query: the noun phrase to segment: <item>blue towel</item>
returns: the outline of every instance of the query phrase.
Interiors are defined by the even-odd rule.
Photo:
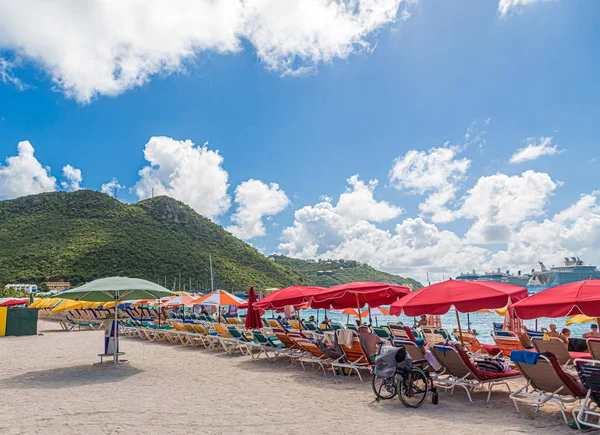
[[[537,364],[540,353],[536,352],[527,351],[519,350],[513,350],[510,354],[511,361],[516,362],[528,364]]]
[[[415,338],[415,341],[418,346],[421,347],[425,345],[426,340],[421,338]]]
[[[452,348],[451,347],[442,345],[434,345],[435,348],[443,353],[444,353],[448,350]]]

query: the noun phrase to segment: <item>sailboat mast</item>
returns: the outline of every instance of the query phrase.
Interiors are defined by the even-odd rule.
[[[212,264],[212,257],[213,256],[209,255],[210,268],[211,286],[211,291],[215,290],[214,289],[213,273]]]

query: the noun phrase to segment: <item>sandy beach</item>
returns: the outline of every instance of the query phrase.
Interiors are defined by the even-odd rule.
[[[110,434],[253,433],[411,433],[562,434],[572,432],[564,423],[555,407],[548,406],[537,414],[527,407],[518,415],[505,390],[494,393],[489,404],[485,403],[486,393],[481,391],[474,394],[475,405],[470,405],[464,393],[441,393],[439,405],[432,405],[429,399],[419,410],[405,409],[398,400],[375,403],[368,376],[362,384],[357,377],[336,377],[303,370],[282,360],[276,363],[202,349],[148,342],[133,338],[122,338],[121,346],[130,364],[93,366],[103,342],[103,331],[64,332],[55,322],[39,321],[39,336],[6,337],[0,338],[0,389],[2,393],[2,412],[0,418],[0,434]]]

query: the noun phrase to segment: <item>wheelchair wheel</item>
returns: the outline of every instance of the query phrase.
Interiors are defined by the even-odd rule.
[[[377,400],[381,399],[386,400],[391,399],[395,397],[397,393],[397,387],[395,377],[387,378],[381,377],[373,374],[372,381],[372,388]]]
[[[410,378],[404,378],[401,383],[399,391],[399,397],[404,406],[411,408],[419,408],[426,398],[429,388],[429,382],[425,373],[420,367],[413,367]]]

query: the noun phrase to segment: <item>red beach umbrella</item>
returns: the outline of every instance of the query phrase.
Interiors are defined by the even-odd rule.
[[[426,314],[433,315],[441,315],[447,313],[453,305],[457,311],[465,313],[477,311],[481,309],[495,309],[502,308],[509,304],[522,300],[528,296],[527,288],[502,283],[485,281],[471,281],[449,280],[428,286],[413,292],[409,295],[390,305],[390,315],[399,315],[403,312],[410,317]]]
[[[331,287],[313,296],[310,303],[311,308],[319,309],[324,308],[328,309],[330,306],[334,309],[355,308],[359,309],[367,305],[371,307],[376,307],[382,305],[388,305],[410,293],[410,289],[407,287],[396,285],[377,282],[354,282]]]
[[[525,320],[546,317],[555,318],[583,314],[590,317],[600,317],[600,279],[589,279],[587,280],[565,284],[549,288],[531,296],[509,307],[515,315],[521,319]]]
[[[462,343],[462,333],[458,312],[468,313],[483,309],[497,309],[518,301],[527,298],[528,292],[526,288],[502,283],[483,281],[471,281],[449,280],[425,287],[414,292],[390,306],[390,315],[399,315],[403,312],[408,316],[412,317],[425,314],[434,315],[441,315],[447,313],[454,305],[460,337]]]
[[[288,306],[296,306],[301,305],[309,301],[312,296],[326,290],[325,288],[312,286],[293,286],[278,290],[268,295],[255,304],[256,308],[264,310],[274,310]]]
[[[360,309],[366,305],[370,307],[377,307],[381,305],[388,305],[410,293],[410,289],[407,287],[377,282],[354,282],[331,287],[325,291],[314,295],[311,300],[310,306],[317,309],[322,308],[328,309],[330,307],[334,309],[341,309],[355,307],[359,310],[359,318],[361,320]]]
[[[251,286],[248,298],[248,309],[245,321],[245,325],[246,329],[255,329],[263,327],[259,312],[256,308],[256,298],[253,286],[252,288]]]

